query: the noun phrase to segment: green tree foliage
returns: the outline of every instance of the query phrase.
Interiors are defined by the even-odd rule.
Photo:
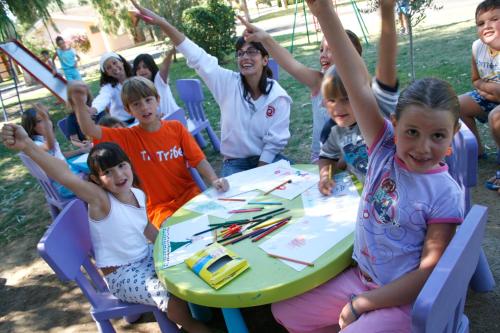
[[[33,23],[39,19],[43,19],[45,21],[49,20],[50,16],[49,9],[49,5],[54,4],[62,10],[63,2],[62,0],[0,0],[0,38],[3,40],[15,37],[15,32],[14,25],[12,21],[15,17],[20,24]]]
[[[235,30],[235,13],[232,8],[224,4],[219,0],[209,0],[207,6],[199,6],[191,8],[185,11],[183,15],[183,29],[187,36],[209,53],[213,55],[223,62],[225,55],[234,50]]]

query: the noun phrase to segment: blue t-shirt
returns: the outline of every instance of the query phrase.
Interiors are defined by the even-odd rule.
[[[72,69],[76,67],[76,51],[72,48],[71,48],[64,50],[58,48],[56,51],[63,70]]]

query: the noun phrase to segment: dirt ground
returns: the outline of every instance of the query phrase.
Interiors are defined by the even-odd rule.
[[[0,332],[96,332],[96,327],[89,313],[89,304],[75,285],[71,283],[61,283],[50,269],[36,253],[36,244],[39,240],[28,236],[18,242],[12,243],[1,250],[3,254],[0,258]],[[489,218],[483,246],[498,285],[493,292],[482,294],[470,292],[466,305],[466,312],[471,322],[471,332],[500,332],[500,324],[498,320],[498,310],[500,306],[500,288],[498,284],[500,276],[500,248],[497,243],[500,238],[500,196],[493,192],[485,189],[482,182],[498,168],[491,158],[490,161],[480,161],[479,185],[473,190],[473,202],[489,207]],[[243,312],[252,332],[282,332],[281,328],[274,323],[267,307],[261,307]],[[119,332],[159,332],[158,327],[152,316],[144,316],[139,323],[128,324],[123,320],[116,320],[115,327]],[[216,312],[214,326],[219,327],[223,326],[220,315]],[[34,204],[45,204],[41,202]]]

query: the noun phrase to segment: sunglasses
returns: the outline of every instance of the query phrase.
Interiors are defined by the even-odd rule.
[[[237,58],[242,58],[245,54],[249,56],[250,57],[257,56],[255,55],[260,54],[260,51],[257,49],[253,48],[249,48],[246,50],[237,50],[235,54]]]

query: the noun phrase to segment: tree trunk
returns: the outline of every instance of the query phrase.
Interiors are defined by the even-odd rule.
[[[413,37],[412,20],[411,15],[406,15],[407,23],[408,27],[409,43],[409,54],[410,62],[411,74],[412,82],[416,80],[415,68],[414,59],[414,52]]]

